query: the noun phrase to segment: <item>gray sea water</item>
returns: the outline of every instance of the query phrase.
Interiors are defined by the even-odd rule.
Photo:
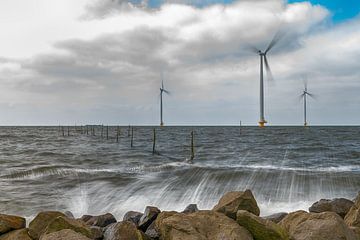
[[[125,212],[131,210],[143,211],[146,205],[154,205],[163,210],[181,210],[191,203],[196,203],[200,209],[208,209],[213,207],[221,196],[227,191],[252,189],[261,209],[261,216],[281,211],[291,211],[299,209],[306,209],[314,202],[322,198],[346,197],[352,200],[360,189],[360,127],[269,127],[262,129],[255,127],[235,127],[169,127],[157,128],[157,150],[159,154],[152,155],[152,127],[136,126],[134,130],[134,146],[130,148],[130,139],[127,127],[122,127],[118,144],[114,127],[109,129],[109,139],[100,136],[102,128],[97,126],[95,136],[83,134],[80,128],[71,127],[69,137],[66,128],[64,137],[57,127],[0,127],[0,213],[21,215],[30,218],[42,210],[72,211],[76,217],[86,214],[98,214],[110,212],[120,219]],[[195,159],[193,165],[186,161],[190,156],[190,133],[193,129],[195,133]]]

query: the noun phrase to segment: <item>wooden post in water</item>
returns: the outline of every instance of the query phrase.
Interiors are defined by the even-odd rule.
[[[109,137],[109,127],[107,124],[106,129],[106,138],[108,141]]]
[[[153,146],[152,153],[155,154],[156,152],[156,130],[154,127],[153,132]]]
[[[133,146],[133,139],[134,133],[133,135],[134,130],[133,132],[133,127],[131,127],[131,149]]]
[[[70,127],[68,125],[67,130],[67,135],[70,136]]]
[[[86,125],[86,135],[88,135],[89,134],[88,129],[88,125]]]
[[[119,140],[119,126],[117,126],[116,131],[116,141],[118,144]]]
[[[103,125],[101,125],[101,138],[103,138]]]
[[[130,137],[130,124],[128,127],[128,137]]]
[[[62,131],[62,135],[64,138],[65,134],[64,127],[63,126],[61,127]]]
[[[194,139],[194,131],[191,131],[191,152],[190,161],[192,162],[194,160],[195,154]]]
[[[240,121],[240,125],[239,132],[241,136],[242,130],[242,121]]]

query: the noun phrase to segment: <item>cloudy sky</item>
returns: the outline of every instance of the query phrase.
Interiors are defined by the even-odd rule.
[[[265,117],[271,125],[302,124],[302,103],[298,99],[303,87],[303,79],[307,78],[309,90],[318,97],[309,101],[309,123],[314,124],[332,124],[347,125],[360,123],[360,21],[358,0],[341,1],[326,0],[300,1],[268,0],[171,0],[167,1],[151,0],[138,0],[130,2],[122,0],[0,0],[0,125],[80,124],[91,123],[116,124],[159,124],[159,88],[163,72],[165,87],[171,92],[171,96],[164,96],[164,111],[165,123],[169,125],[196,124],[238,124],[241,119],[244,124],[255,125],[259,119],[259,57],[250,50],[252,45],[264,50],[275,34],[280,33],[283,37],[268,55],[274,81],[265,81]]]

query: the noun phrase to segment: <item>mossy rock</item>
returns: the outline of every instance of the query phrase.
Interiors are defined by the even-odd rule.
[[[122,221],[124,222],[120,222],[109,225],[104,233],[104,240],[146,240],[148,239],[145,235],[144,233],[137,229],[136,225],[133,223],[129,221]]]
[[[29,233],[30,237],[34,239],[34,240],[38,240],[40,237],[44,232],[49,223],[53,221],[56,218],[60,216],[66,217],[64,216],[66,215],[62,213],[57,211],[43,211],[45,212],[41,212],[30,222],[29,227]]]
[[[285,229],[273,222],[272,221],[263,219],[247,211],[241,210],[237,212],[237,223],[247,229],[251,233],[255,240],[289,240],[289,237]]]
[[[57,232],[64,229],[70,229],[89,238],[93,238],[93,233],[89,226],[87,226],[84,222],[62,216],[55,218],[52,222],[49,223],[44,232],[44,234],[48,234],[52,233]]]
[[[85,236],[70,229],[64,229],[53,233],[47,234],[43,234],[40,239],[41,240],[91,240],[91,239]]]
[[[21,229],[26,227],[26,222],[25,218],[20,217],[11,215],[0,214],[0,235],[4,233],[6,233],[10,231],[15,230]]]
[[[0,240],[32,240],[28,234],[28,229],[24,228],[25,229],[16,230],[12,231],[0,236]]]

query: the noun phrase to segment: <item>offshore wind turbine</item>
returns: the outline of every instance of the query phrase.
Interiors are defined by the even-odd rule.
[[[304,88],[303,92],[300,96],[300,97],[303,101],[304,119],[304,126],[306,127],[308,125],[307,120],[307,96],[312,97],[310,98],[315,98],[313,94],[309,93],[307,87],[307,82],[304,83]]]
[[[264,114],[264,68],[264,64],[265,62],[266,73],[267,71],[267,76],[269,80],[273,80],[273,78],[271,70],[267,59],[267,55],[270,50],[277,44],[280,39],[280,35],[276,34],[264,52],[255,47],[252,47],[253,51],[260,56],[260,116],[259,125],[260,127],[264,127],[267,122],[265,119]]]
[[[160,90],[160,125],[161,127],[164,126],[163,117],[163,93],[170,95],[169,94],[171,93],[164,88],[163,74],[161,74],[161,78],[162,78]]]

